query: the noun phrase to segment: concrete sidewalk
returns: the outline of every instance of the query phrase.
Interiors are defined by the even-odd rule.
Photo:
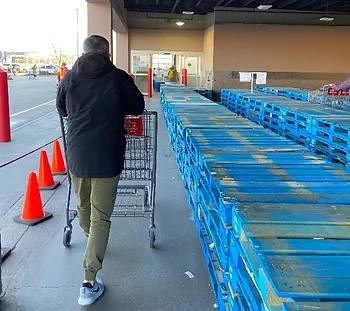
[[[156,200],[156,218],[157,232],[156,249],[150,250],[148,240],[148,227],[149,223],[146,219],[126,218],[113,218],[110,240],[103,269],[100,275],[106,283],[106,293],[94,306],[84,308],[77,305],[80,284],[83,276],[82,261],[86,244],[86,239],[81,232],[78,224],[75,220],[71,249],[65,249],[62,244],[67,184],[67,181],[53,193],[43,191],[43,199],[46,203],[45,209],[54,213],[54,218],[44,223],[32,228],[13,223],[12,217],[20,213],[22,206],[22,199],[5,215],[0,223],[4,237],[4,246],[16,245],[12,254],[3,264],[3,280],[5,294],[0,305],[1,311],[96,310],[117,311],[207,311],[214,309],[215,298],[212,294],[208,274],[184,189],[178,171],[160,111],[160,105],[158,101],[147,102],[147,109],[159,111],[158,162]],[[196,276],[192,279],[185,275],[186,270],[192,272]]]

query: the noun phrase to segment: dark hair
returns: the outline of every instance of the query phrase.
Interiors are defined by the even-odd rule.
[[[64,62],[63,61],[62,66],[66,66],[66,63]]]
[[[83,50],[85,54],[88,53],[96,53],[101,54],[107,57],[109,57],[109,42],[104,37],[97,35],[92,35],[85,39],[85,40],[83,44]]]

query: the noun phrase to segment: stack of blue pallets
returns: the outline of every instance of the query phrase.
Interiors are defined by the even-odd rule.
[[[350,310],[350,271],[348,267],[350,263],[350,178],[340,165],[334,164],[308,152],[306,147],[299,145],[233,113],[224,107],[216,104],[180,86],[172,87],[162,86],[161,99],[164,117],[187,194],[205,257],[214,293],[220,310],[288,311],[301,310]]]
[[[212,98],[212,90],[210,90],[203,88],[195,88],[194,91],[203,96],[211,100]]]
[[[266,127],[282,135],[293,139],[304,144],[312,151],[324,154],[331,160],[343,162],[347,168],[350,164],[350,112],[339,110],[316,104],[306,103],[285,98],[262,93],[251,93],[245,90],[231,90],[225,89],[221,91],[221,103],[232,111]]]
[[[193,91],[211,100],[212,98],[212,90],[207,89],[203,88],[193,88]],[[153,79],[153,88],[155,92],[160,92],[161,86],[165,84],[166,83],[163,79],[155,77]]]
[[[155,92],[160,92],[161,85],[165,84],[165,83],[164,79],[159,78],[155,77],[153,77],[153,88]]]
[[[287,88],[277,87],[261,86],[257,86],[256,89],[257,91],[269,94],[286,97],[291,99],[298,100],[306,102],[309,101],[309,92],[310,91],[296,88]]]

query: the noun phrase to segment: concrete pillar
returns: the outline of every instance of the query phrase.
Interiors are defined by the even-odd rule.
[[[113,32],[113,60],[115,65],[119,68],[125,71],[130,71],[129,68],[129,38],[128,33],[118,33],[114,31]]]
[[[113,63],[119,68],[128,72],[129,70],[129,40],[128,29],[126,20],[127,16],[127,12],[125,11],[123,1],[117,0],[115,5],[112,11],[112,24],[113,32],[112,39]]]
[[[87,2],[88,22],[88,35],[92,35],[94,34],[103,36],[109,41],[110,47],[111,59],[116,66],[122,70],[129,71],[129,41],[128,30],[126,21],[127,13],[124,7],[123,1],[118,0],[114,2],[114,6],[112,9],[110,1],[102,2]]]
[[[112,31],[112,18],[111,3],[93,3],[87,2],[88,24],[88,36],[93,35],[100,35],[106,38],[109,42],[111,48],[112,37],[111,39]],[[112,51],[109,52],[112,53]]]

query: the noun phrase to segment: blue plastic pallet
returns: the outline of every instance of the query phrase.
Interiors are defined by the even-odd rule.
[[[231,237],[232,231],[230,226],[226,225],[219,217],[216,208],[215,203],[210,199],[210,195],[205,187],[199,187],[197,191],[197,200],[200,211],[207,228],[208,233],[213,244],[213,248],[217,256],[221,266],[224,272],[228,272],[229,256],[229,246],[231,241]]]
[[[296,302],[292,303],[284,303],[284,306],[283,311],[308,311],[312,310],[333,311],[343,311],[350,310],[350,302]]]
[[[280,96],[284,96],[288,98],[289,98],[306,102],[309,101],[309,91],[295,88],[286,88],[272,87],[264,86],[266,87],[258,86],[256,88],[257,91],[274,95]]]
[[[336,160],[341,162],[348,166],[350,165],[350,143],[347,135],[349,131],[350,125],[348,121],[350,113],[330,108],[325,108],[319,105],[299,103],[281,98],[277,104],[272,103],[277,100],[265,97],[260,94],[252,94],[246,91],[230,90],[225,90],[225,94],[232,92],[238,92],[235,97],[235,103],[227,102],[223,104],[233,111],[282,135],[304,144],[313,152],[317,152],[325,154],[331,160]],[[246,101],[250,101],[249,107],[246,106]],[[248,112],[244,112],[243,109],[248,109]],[[240,98],[244,98],[243,102]]]
[[[163,100],[162,104],[167,126],[175,146],[176,157],[181,169],[192,212],[197,215],[199,205],[202,212],[202,222],[195,218],[197,230],[200,236],[200,225],[206,226],[207,240],[206,247],[216,259],[207,261],[219,307],[226,306],[232,311],[241,308],[256,310],[285,311],[286,307],[299,306],[292,300],[301,300],[307,305],[328,296],[340,306],[339,299],[347,299],[343,284],[347,274],[340,283],[342,265],[348,265],[350,256],[346,250],[350,241],[349,219],[347,208],[349,201],[349,177],[341,167],[307,152],[305,147],[299,146],[259,127],[253,130],[239,127],[227,127],[227,115],[221,128],[214,124],[205,129],[192,126],[192,122],[209,122],[215,115],[215,108],[208,114],[201,114],[201,120],[196,120],[200,105],[187,102],[192,108],[187,111],[185,117],[181,117],[182,110],[173,111],[177,104]],[[337,263],[337,267],[317,271],[328,280],[322,283],[309,266],[324,267],[323,260],[329,266],[331,261]],[[244,95],[242,107],[248,111],[253,105],[268,108],[268,104],[259,105],[262,95],[254,102]],[[221,286],[217,286],[214,270],[223,269],[221,263],[228,266],[229,273],[221,274]],[[295,280],[294,271],[311,286],[291,286]],[[221,227],[216,224],[228,224],[223,221],[231,211],[232,234],[227,234],[231,227]],[[300,270],[283,270],[282,277],[280,270],[283,266],[294,267]],[[287,114],[288,119],[295,120],[294,116]],[[178,96],[182,96],[181,89],[177,88]],[[283,264],[276,266],[272,263],[279,261]],[[314,236],[326,240],[313,240]],[[225,255],[226,263],[219,258]],[[320,306],[328,306],[322,302],[318,302]],[[213,261],[218,264],[213,270]],[[226,93],[228,99],[233,98]],[[198,160],[192,154],[197,154]]]
[[[160,92],[161,88],[161,84],[162,85],[166,83],[162,81],[159,81],[153,80],[153,88],[155,92]]]
[[[212,100],[212,90],[205,89],[201,88],[197,89],[194,89],[194,91],[207,98],[211,100]]]

